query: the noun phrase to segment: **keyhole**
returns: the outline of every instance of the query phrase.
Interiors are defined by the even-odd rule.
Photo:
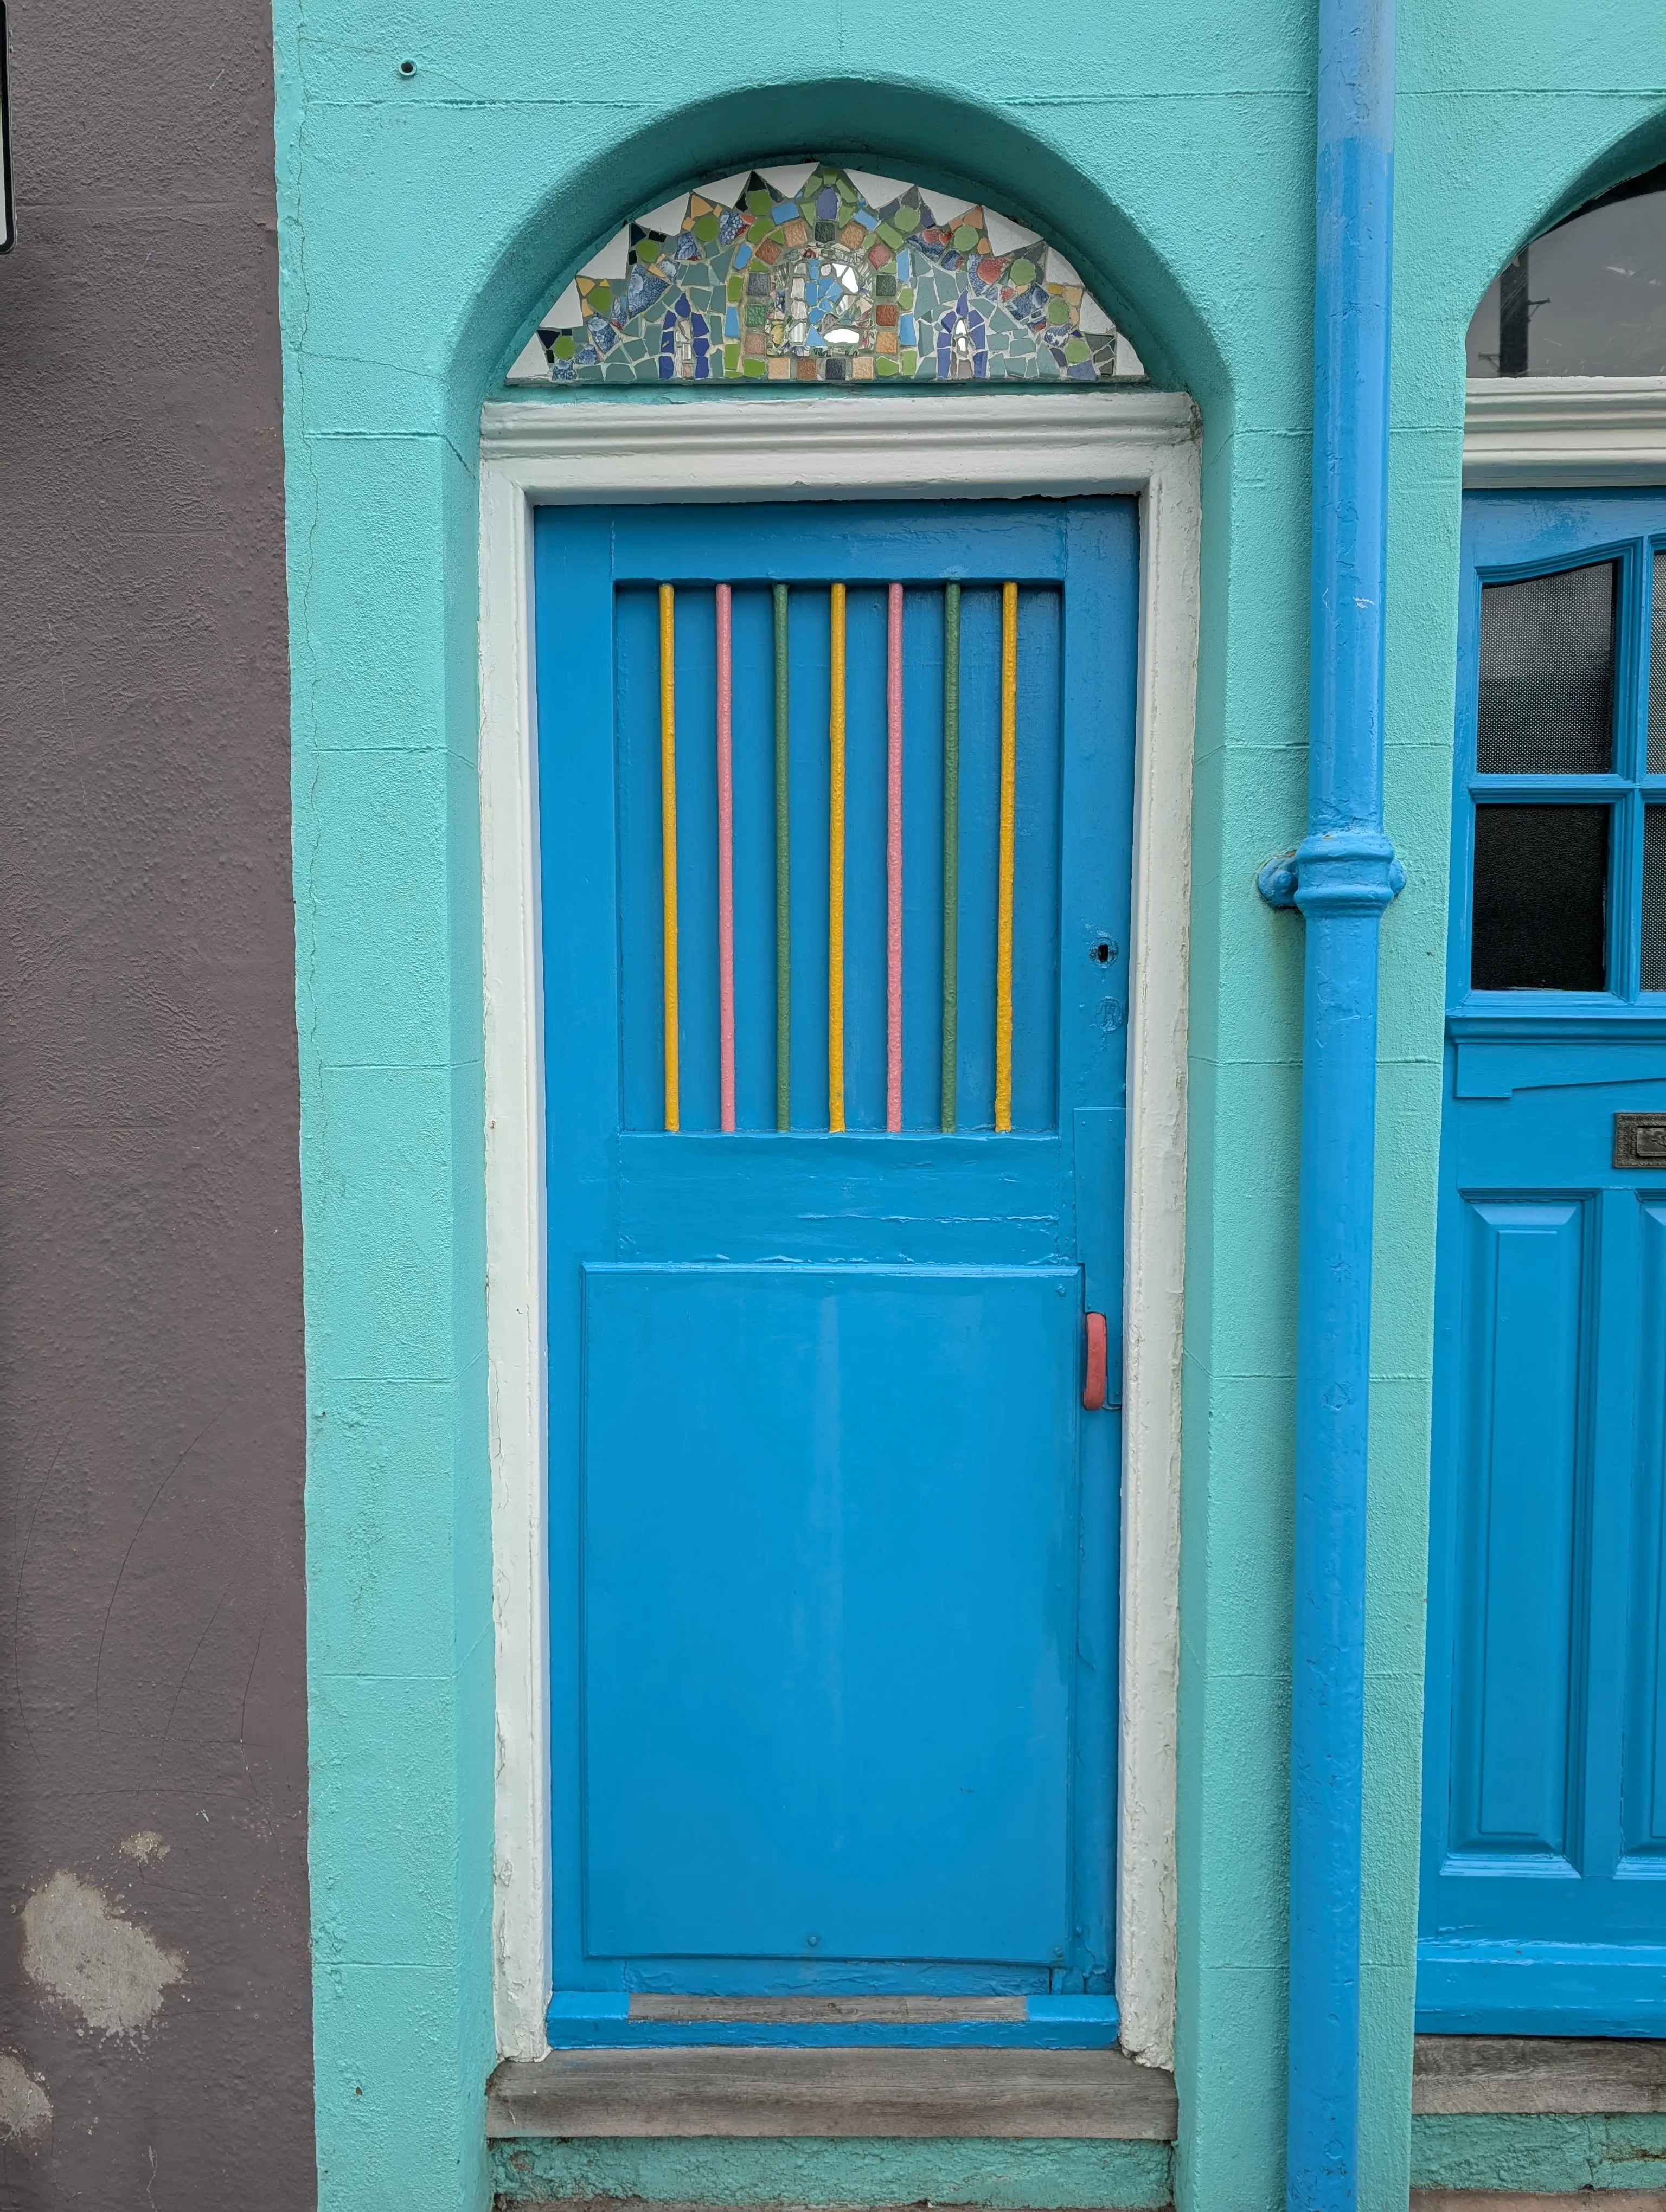
[[[1090,957],[1099,964],[1108,964],[1115,956],[1116,948],[1109,939],[1101,939],[1095,941],[1090,950]]]

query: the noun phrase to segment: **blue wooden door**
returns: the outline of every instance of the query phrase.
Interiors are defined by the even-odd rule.
[[[535,558],[549,1247],[554,2039],[1111,2039],[1121,1231],[1138,531],[1130,501],[542,509]]]
[[[1419,2018],[1426,2030],[1658,2035],[1666,2032],[1666,1702],[1663,1702],[1663,1443],[1666,1438],[1666,495],[1474,495],[1465,506],[1443,1162],[1438,1242]]]

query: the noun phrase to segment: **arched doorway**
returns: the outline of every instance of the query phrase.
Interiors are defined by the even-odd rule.
[[[1662,1498],[1666,1465],[1666,491],[1619,488],[1595,457],[1588,483],[1566,464],[1547,489],[1524,466],[1514,488],[1469,491],[1464,508],[1440,1228],[1419,1985],[1419,2025],[1432,2032],[1658,2035],[1666,2023],[1666,1773]],[[1661,275],[1666,268],[1666,173],[1623,185],[1522,251],[1484,298],[1469,335],[1472,397],[1572,404],[1600,431],[1605,386],[1553,380],[1666,374]]]
[[[1155,1771],[1129,1810],[1155,1829],[1119,1897],[1116,1618],[1124,1111],[1131,979],[1184,940],[1132,921],[1127,854],[1171,840],[1187,741],[1178,732],[1134,787],[1134,728],[1159,694],[1189,714],[1195,611],[1189,552],[1146,571],[1143,533],[1195,545],[1195,412],[1181,396],[1141,393],[1140,363],[1106,319],[1099,356],[1073,361],[1092,297],[1045,242],[980,209],[947,273],[987,336],[971,380],[1066,386],[1009,408],[973,394],[870,409],[830,479],[811,428],[765,398],[771,383],[814,384],[836,415],[936,347],[908,250],[876,235],[853,300],[818,202],[835,188],[903,237],[897,180],[879,214],[848,171],[805,164],[794,217],[779,198],[728,228],[693,195],[559,299],[514,370],[522,381],[729,385],[742,404],[689,409],[488,409],[517,454],[568,420],[616,445],[659,424],[688,448],[661,479],[629,469],[630,507],[590,506],[552,465],[532,495],[543,915],[548,1258],[551,2041],[884,2039],[1071,2044],[1116,2039],[1116,1924],[1151,1923],[1141,1960],[1161,2035],[1170,1997],[1172,1563],[1170,1385],[1148,1368],[1140,1462],[1157,1483],[1128,1523],[1161,1588],[1138,1618],[1160,1686],[1126,1731],[1120,1756]],[[759,308],[822,342],[752,377],[699,374],[694,319],[745,303],[751,240],[800,253]],[[1131,1242],[1178,1219],[1168,1153],[1132,1206]],[[1182,973],[1164,981],[1146,1068],[1167,1101]],[[774,1561],[750,1610],[729,1580],[760,1546]],[[1040,281],[1027,354],[997,320]],[[595,358],[556,351],[574,290]],[[666,270],[676,237],[677,294],[629,292],[633,267]],[[783,1662],[807,1595],[814,1680]],[[697,1574],[681,1509],[702,1499],[708,1560]],[[841,1554],[812,1493],[830,1449]],[[716,1510],[775,1470],[769,1512]],[[875,1595],[910,1563],[919,1579],[912,1613]],[[1174,855],[1151,874],[1152,914],[1185,879]],[[656,1506],[635,1485],[657,1457],[678,1492]],[[688,270],[702,247],[732,256],[697,284]],[[715,1212],[673,1191],[691,1164]],[[671,1725],[667,1684],[704,1704]],[[768,1756],[736,1766],[737,1723]],[[572,1169],[605,1156],[606,1191]],[[695,1304],[655,1322],[641,1300]],[[811,1299],[814,1341],[784,1306]],[[745,422],[770,456],[749,472]],[[823,1818],[830,1787],[854,1818]]]

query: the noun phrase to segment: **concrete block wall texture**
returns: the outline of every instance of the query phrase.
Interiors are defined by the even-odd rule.
[[[1198,2212],[1264,2212],[1283,2201],[1288,1542],[1301,923],[1268,912],[1254,887],[1256,866],[1300,836],[1305,811],[1314,26],[1310,6],[1135,0],[1085,10],[1034,0],[1018,32],[991,0],[276,0],[311,1440],[309,1524],[316,2031],[321,2201],[435,2212],[486,2201],[480,2089],[490,2062],[487,1443],[481,1352],[478,871],[474,788],[477,410],[556,282],[634,208],[771,151],[861,156],[867,166],[984,191],[1076,258],[1159,380],[1198,398],[1205,422],[1202,657],[1196,783],[1180,1804],[1182,2125],[1172,2186]],[[1650,0],[1570,12],[1548,0],[1411,0],[1401,14],[1388,826],[1411,872],[1384,927],[1369,1648],[1363,2205],[1400,2212],[1412,2179],[1409,2112],[1435,1180],[1465,329],[1497,267],[1555,212],[1666,152],[1666,21]],[[787,2146],[538,2148],[534,2174],[558,2193],[786,2201]],[[1082,2145],[1036,2146],[1022,2200],[1080,2203]],[[910,2196],[954,2196],[966,2147],[909,2151]]]
[[[9,9],[18,241],[0,279],[0,2205],[295,2212],[314,2199],[306,1834],[302,1347],[280,362],[270,28],[262,9],[93,0],[70,9],[27,0]]]
[[[1413,2186],[1420,2189],[1511,2191],[1540,2197],[1583,2192],[1659,2191],[1666,2186],[1666,2115],[1574,2115],[1502,2116],[1419,2114],[1412,2124]]]
[[[500,2204],[532,2206],[567,2200],[725,2206],[839,2207],[952,2204],[1002,2208],[1000,2212],[1023,2212],[1023,2208],[1115,2208],[1139,2212],[1171,2203],[1172,2160],[1169,2145],[1144,2142],[953,2139],[729,2141],[658,2138],[641,2140],[532,2140],[494,2144],[493,2178]]]

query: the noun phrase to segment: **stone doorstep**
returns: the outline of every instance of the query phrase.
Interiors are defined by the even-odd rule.
[[[1414,2113],[1497,2116],[1652,2114],[1666,2112],[1666,2042],[1653,2039],[1458,2036],[1419,2036],[1415,2045],[1413,2105]],[[1579,2191],[1551,2194],[1435,2187],[1412,2190],[1410,2212],[1666,2212],[1666,2189]]]
[[[1415,2046],[1412,2110],[1418,2114],[1529,2115],[1578,2114],[1614,2116],[1666,2113],[1666,2039],[1468,2036],[1418,2036]],[[1525,2202],[1548,2207],[1552,2198],[1499,2197],[1498,2206]],[[1639,2212],[1657,2201],[1651,2192],[1630,2192]],[[1619,2212],[1620,2195],[1605,2191],[1596,2193]],[[1481,2198],[1466,2197],[1481,2212]]]
[[[923,2212],[920,2203],[858,2205],[841,2204],[807,2205],[781,2203],[719,2205],[695,2201],[679,2202],[611,2197],[531,2198],[499,2193],[494,2200],[495,2212]],[[1071,2207],[1069,2212],[1174,2212],[1171,2203],[1138,2207]],[[928,2199],[932,2212],[983,2212],[983,2207]],[[1542,2198],[1526,2201],[1541,2209],[1553,2206],[1558,2200]],[[1003,2208],[1001,2212],[1044,2212],[1044,2208]]]
[[[1411,2191],[1410,2212],[1666,2212],[1666,2191],[1587,2191],[1552,2194],[1420,2188]],[[538,2212],[538,2208],[514,2205],[514,2212]]]
[[[1411,2193],[1410,2212],[1666,2212],[1666,2191],[1585,2191],[1550,2195],[1415,2188]],[[767,2207],[714,2207],[696,2203],[648,2203],[636,2198],[595,2198],[533,2199],[499,2195],[495,2201],[498,2212],[920,2212],[915,2206],[814,2207],[772,2204]],[[1140,2212],[1172,2212],[1172,2206],[1141,2208]],[[1110,2212],[1110,2208],[1082,2208],[1080,2212]]]
[[[689,2045],[567,2049],[538,2062],[503,2062],[489,2083],[487,2130],[493,2138],[562,2137],[896,2137],[1173,2141],[1177,2118],[1173,2075],[1139,2065],[1118,2050]]]
[[[1587,2191],[1548,2195],[1415,2188],[1411,2193],[1410,2212],[1666,2212],[1666,2193],[1657,2191]],[[636,2198],[532,2199],[500,2194],[495,2200],[496,2212],[920,2212],[916,2206],[814,2207],[772,2204],[767,2207],[715,2207],[697,2203],[648,2203]],[[1172,2212],[1172,2206],[1140,2208],[1139,2212]],[[1081,2208],[1079,2212],[1111,2212],[1111,2208]]]
[[[1408,2212],[1666,2212],[1666,2191],[1589,2191],[1547,2194],[1418,2188],[1411,2191]],[[770,2203],[766,2206],[724,2205],[622,2198],[531,2198],[499,2193],[494,2198],[495,2212],[921,2212],[920,2205],[807,2206]],[[1134,2208],[1072,2208],[1072,2212],[1174,2212],[1171,2203],[1158,2206]],[[933,2212],[981,2212],[981,2207],[954,2207],[933,2206]]]
[[[490,2132],[500,2139],[525,2136],[1068,2135],[1171,2139],[1175,2125],[1172,2077],[1134,2066],[1119,2053],[912,2052],[879,2048],[830,2051],[692,2049],[564,2052],[538,2065],[504,2064],[492,2079]],[[1415,2112],[1495,2115],[1666,2113],[1666,2039],[1420,2036],[1416,2042],[1413,2105]],[[1666,2212],[1666,2189],[1540,2193],[1426,2187],[1412,2191],[1410,2212]],[[614,2199],[499,2197],[505,2212],[711,2212],[711,2208]],[[770,2207],[768,2212],[843,2212],[843,2208]],[[907,2208],[869,2207],[862,2212],[907,2212]]]

